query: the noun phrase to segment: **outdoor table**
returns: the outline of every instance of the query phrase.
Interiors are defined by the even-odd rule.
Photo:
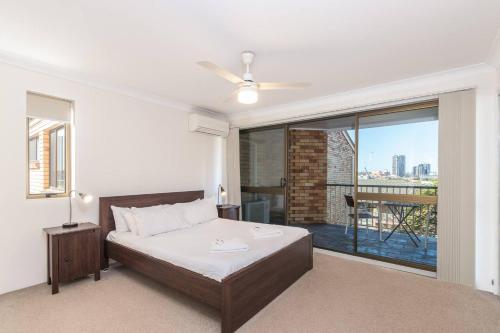
[[[392,230],[388,236],[384,240],[384,242],[391,237],[396,230],[400,227],[404,230],[416,247],[418,247],[418,243],[413,239],[412,234],[420,243],[420,240],[411,227],[406,221],[407,217],[412,214],[415,209],[419,207],[419,205],[414,203],[386,201],[382,204],[386,205],[391,212],[395,217],[397,219],[398,223]]]

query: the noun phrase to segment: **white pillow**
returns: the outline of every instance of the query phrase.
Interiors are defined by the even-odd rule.
[[[195,225],[201,223],[210,221],[218,218],[218,212],[214,198],[208,198],[197,201],[191,203],[191,205],[183,207],[183,216],[186,222],[190,225]]]
[[[126,214],[123,215],[129,229],[131,233],[137,236],[139,235],[138,231],[137,222],[131,209],[128,211],[124,213]]]
[[[175,207],[180,208],[178,209],[183,210],[199,203],[201,199],[196,199],[196,200],[189,202],[181,203],[177,203],[173,205]]]
[[[186,219],[184,218],[185,214],[185,211],[192,209],[193,206],[194,208],[196,204],[200,202],[201,199],[197,199],[195,200],[190,202],[178,203],[174,204],[173,206],[177,208],[179,211],[183,220],[187,223]]]
[[[146,237],[179,229],[189,227],[183,220],[179,209],[171,205],[165,205],[161,206],[157,206],[141,208],[131,208],[136,222],[138,235],[142,237]]]
[[[116,232],[120,233],[129,231],[126,220],[125,221],[124,214],[128,211],[130,211],[130,208],[125,207],[121,207],[111,206],[111,208],[113,215],[115,223],[115,228]]]

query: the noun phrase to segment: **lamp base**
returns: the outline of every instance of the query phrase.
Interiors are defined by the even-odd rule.
[[[78,223],[76,222],[70,222],[62,224],[62,228],[73,228],[78,226]]]

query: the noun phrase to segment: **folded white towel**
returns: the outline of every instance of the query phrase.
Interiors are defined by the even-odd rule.
[[[257,239],[268,238],[281,236],[284,234],[283,233],[282,229],[276,227],[270,226],[253,226],[251,229],[254,238]]]
[[[247,244],[240,240],[236,238],[227,240],[219,239],[218,239],[214,241],[211,245],[210,252],[214,253],[231,252],[236,252],[247,251],[249,250],[249,246]]]

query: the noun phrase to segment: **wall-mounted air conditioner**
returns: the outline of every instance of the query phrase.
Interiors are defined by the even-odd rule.
[[[222,120],[217,119],[207,116],[199,114],[189,114],[189,129],[191,132],[195,132],[213,135],[224,137],[224,138],[228,136],[229,130],[229,122]]]

